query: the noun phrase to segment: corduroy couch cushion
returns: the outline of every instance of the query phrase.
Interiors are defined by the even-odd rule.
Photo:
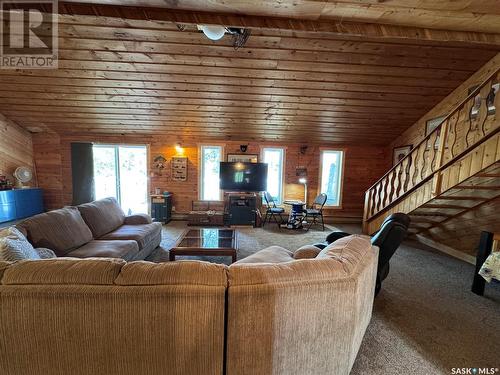
[[[140,250],[144,249],[149,244],[157,240],[161,236],[162,224],[158,222],[146,224],[127,225],[123,225],[116,229],[111,232],[99,237],[100,240],[132,240],[136,241]]]
[[[95,239],[97,239],[123,225],[125,220],[125,215],[115,199],[111,197],[76,206],[80,212],[85,222],[90,229]]]
[[[226,274],[227,266],[213,263],[194,261],[183,261],[159,263],[155,263],[143,261],[137,261],[128,263],[122,267],[121,272],[115,282],[118,285],[194,285],[227,286],[227,276]]]
[[[73,207],[66,207],[61,209],[55,210],[45,213],[39,214],[25,220],[16,226],[27,233],[27,237],[31,244],[36,248],[41,247],[51,249],[60,257],[64,256],[71,251],[85,244],[93,239],[92,233],[86,224],[77,208]]]
[[[121,241],[120,240],[110,241],[94,240],[67,254],[68,257],[85,258],[93,257],[106,258],[120,258],[126,260],[133,260],[139,251],[139,249],[136,241],[131,240]]]
[[[4,285],[46,284],[62,284],[66,285],[76,284],[99,285],[113,285],[116,278],[120,272],[121,267],[126,263],[123,259],[101,258],[88,258],[84,259],[74,258],[51,258],[53,259],[31,260],[26,260],[17,262],[10,265],[4,272],[1,282]]]

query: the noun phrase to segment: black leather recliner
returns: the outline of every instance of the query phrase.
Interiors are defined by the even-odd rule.
[[[401,213],[395,213],[390,215],[385,219],[380,228],[372,237],[371,242],[373,245],[379,247],[379,253],[377,275],[375,294],[376,296],[378,294],[381,288],[382,281],[386,278],[389,272],[389,261],[406,236],[411,221],[408,215]],[[321,244],[314,245],[323,248],[340,238],[350,235],[349,233],[337,231],[329,234],[326,238],[326,243]]]

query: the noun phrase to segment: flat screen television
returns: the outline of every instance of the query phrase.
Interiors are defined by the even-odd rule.
[[[223,190],[247,192],[252,192],[265,191],[267,188],[267,181],[268,163],[230,162],[220,162],[220,188]]]

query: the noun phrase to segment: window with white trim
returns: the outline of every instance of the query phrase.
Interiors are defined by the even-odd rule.
[[[283,179],[284,157],[284,148],[270,147],[263,147],[262,150],[262,162],[268,164],[267,186],[267,190],[272,196],[277,204],[281,204],[283,199]]]
[[[320,193],[325,193],[327,196],[326,206],[341,206],[341,199],[342,191],[341,193],[342,184],[344,152],[339,150],[322,150],[320,157]]]
[[[200,166],[201,164],[200,172],[200,200],[217,200],[221,199],[219,184],[220,186],[220,162],[222,161],[223,151],[221,146],[202,145],[200,148]]]

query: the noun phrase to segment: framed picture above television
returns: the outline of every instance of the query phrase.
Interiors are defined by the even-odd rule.
[[[395,147],[393,150],[393,165],[394,165],[398,164],[401,160],[409,154],[413,147],[413,145],[404,145],[406,146]]]
[[[258,155],[256,154],[228,154],[227,157],[227,162],[234,162],[253,163],[258,163]]]

